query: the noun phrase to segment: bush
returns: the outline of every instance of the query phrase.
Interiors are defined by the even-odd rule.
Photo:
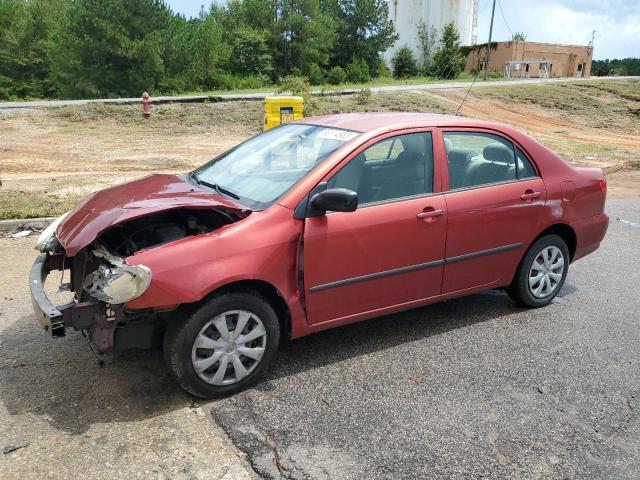
[[[327,79],[326,77],[327,82],[333,85],[338,85],[345,82],[347,77],[345,71],[340,66],[334,66],[327,74]]]
[[[372,76],[376,77],[387,78],[392,78],[392,73],[390,69],[382,58],[379,58],[377,62],[373,71],[371,71]]]
[[[282,78],[281,78],[278,84],[278,89],[277,93],[290,92],[295,96],[303,96],[308,95],[310,91],[310,87],[308,79],[306,77],[298,76],[288,75]]]
[[[417,76],[418,70],[416,59],[411,49],[405,45],[396,52],[392,58],[393,70],[393,76],[396,78],[405,78]]]
[[[362,59],[354,59],[346,68],[346,75],[349,82],[356,83],[366,83],[370,80],[370,76],[368,64]]]
[[[355,98],[356,103],[361,104],[359,105],[364,105],[368,104],[371,99],[372,95],[372,92],[370,88],[363,88],[356,93]]]
[[[321,85],[325,83],[325,76],[324,72],[321,67],[316,64],[311,64],[309,67],[309,71],[308,75],[309,81],[312,85]]]

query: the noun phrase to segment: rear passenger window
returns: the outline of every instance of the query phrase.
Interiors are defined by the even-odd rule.
[[[444,132],[444,139],[447,155],[450,189],[457,189],[513,180],[517,179],[516,163],[514,156],[514,148],[512,143],[496,135],[473,132]],[[531,168],[530,163],[524,158],[527,166]]]
[[[516,148],[516,152],[518,176],[519,179],[535,177],[537,176],[536,172],[529,160],[523,152],[518,148]]]

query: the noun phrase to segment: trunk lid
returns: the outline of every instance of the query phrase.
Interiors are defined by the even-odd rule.
[[[66,252],[67,256],[73,256],[80,250],[90,244],[103,232],[116,224],[163,211],[181,208],[210,209],[225,211],[243,217],[252,212],[245,206],[189,183],[175,175],[157,174],[95,192],[84,199],[66,216],[57,229],[57,237]]]

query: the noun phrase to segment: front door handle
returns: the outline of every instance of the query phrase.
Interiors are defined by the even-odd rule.
[[[436,217],[441,216],[444,214],[444,210],[440,209],[424,209],[426,210],[417,214],[417,219],[426,219],[427,221],[431,221]]]
[[[521,200],[526,201],[531,201],[535,199],[537,199],[541,197],[541,192],[535,192],[531,190],[527,190],[524,194],[520,196]]]

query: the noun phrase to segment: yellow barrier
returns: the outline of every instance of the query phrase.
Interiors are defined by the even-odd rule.
[[[284,97],[283,95],[276,97],[265,97],[264,129],[265,131],[286,122],[303,118],[303,98],[295,96]]]

